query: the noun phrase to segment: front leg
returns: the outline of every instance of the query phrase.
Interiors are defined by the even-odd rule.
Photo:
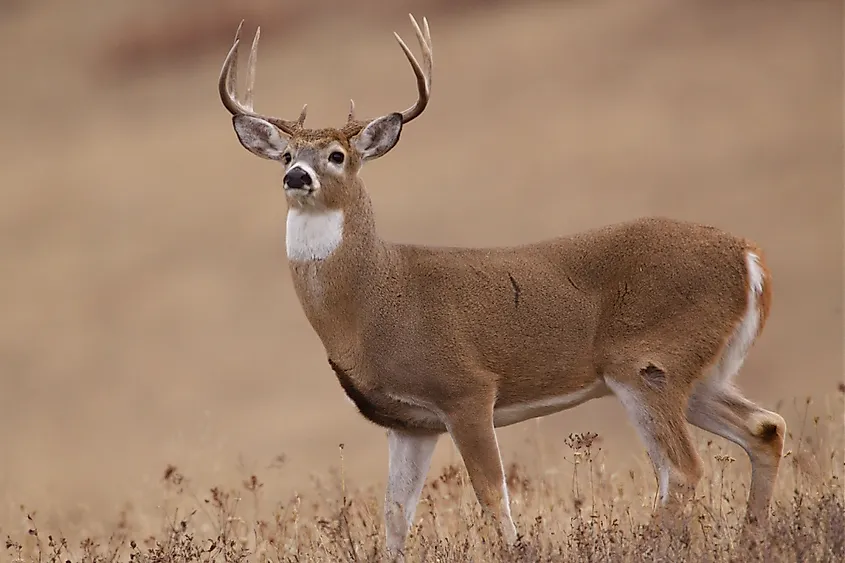
[[[425,435],[411,434],[397,430],[388,430],[389,463],[387,488],[385,499],[385,512],[386,542],[389,555],[394,558],[401,558],[407,534],[415,512],[439,435]]]
[[[459,406],[448,414],[447,427],[456,446],[463,460],[475,493],[486,515],[494,520],[502,534],[502,538],[508,546],[514,545],[517,539],[517,532],[511,516],[507,486],[493,421],[493,399],[487,400],[483,397],[478,397]]]

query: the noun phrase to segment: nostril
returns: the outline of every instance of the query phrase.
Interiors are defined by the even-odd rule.
[[[307,185],[309,187],[312,183],[312,179],[308,173],[301,168],[297,167],[288,171],[284,178],[284,182],[291,188],[297,189]]]

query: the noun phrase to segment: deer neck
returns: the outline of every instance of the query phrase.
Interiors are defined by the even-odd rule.
[[[377,236],[371,201],[362,189],[360,194],[341,207],[328,209],[312,209],[290,208],[287,217],[286,242],[287,254],[296,292],[307,318],[331,355],[342,356],[352,352],[355,344],[350,341],[363,306],[372,306],[373,289],[381,286],[390,267],[389,247]]]

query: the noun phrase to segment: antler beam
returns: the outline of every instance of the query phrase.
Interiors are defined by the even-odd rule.
[[[428,104],[431,93],[433,62],[433,56],[432,43],[428,21],[424,17],[422,29],[413,16],[409,14],[421,50],[423,63],[421,66],[403,39],[396,32],[394,35],[411,66],[416,78],[418,93],[418,97],[415,103],[401,113],[403,125],[408,123],[423,113]],[[350,108],[347,124],[343,131],[353,135],[368,124],[369,120],[356,120],[354,113],[355,102],[350,99]]]
[[[218,84],[218,88],[222,103],[233,116],[244,115],[260,118],[273,124],[286,134],[291,135],[303,127],[307,112],[307,103],[303,108],[297,121],[290,121],[275,117],[256,113],[253,109],[254,87],[256,73],[257,51],[260,35],[260,27],[256,30],[248,60],[246,93],[243,100],[239,100],[237,93],[237,84],[238,66],[237,62],[241,31],[244,21],[242,20],[238,27],[233,44],[222,66]]]

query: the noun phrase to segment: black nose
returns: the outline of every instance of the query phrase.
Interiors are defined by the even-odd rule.
[[[300,189],[306,186],[310,186],[312,183],[312,179],[308,173],[300,167],[294,167],[285,174],[284,179],[284,183],[289,187],[295,189]]]

